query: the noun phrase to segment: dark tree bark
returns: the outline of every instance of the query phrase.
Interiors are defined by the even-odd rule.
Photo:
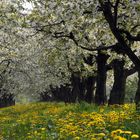
[[[140,103],[139,105],[140,99],[140,70],[138,73],[138,79],[139,77],[138,82],[137,89],[135,97],[135,101],[137,109],[140,109]]]
[[[71,93],[73,97],[73,100],[76,100],[74,101],[78,100],[79,102],[83,100],[84,100],[85,87],[84,80],[78,75],[80,74],[74,74],[76,73],[72,74],[71,82],[72,86],[72,93]]]
[[[106,79],[107,75],[106,64],[107,60],[109,57],[110,56],[103,53],[100,51],[98,51],[97,62],[97,83],[96,88],[95,99],[95,103],[98,105],[105,104],[106,100],[107,100],[106,97]]]
[[[85,96],[85,101],[89,103],[92,103],[94,100],[94,95],[93,97],[94,93],[95,86],[96,80],[96,76],[94,75],[92,75],[85,78],[85,84],[86,88],[85,86],[86,90],[85,88],[86,91]],[[84,57],[83,59],[86,64],[90,66],[93,66],[94,62],[94,57],[96,56],[89,54],[89,56],[88,57]]]
[[[66,84],[67,85],[62,85],[59,87],[55,87],[55,88],[51,86],[50,87],[52,96],[49,96],[49,93],[47,91],[40,94],[41,95],[41,99],[44,101],[62,101],[66,103],[70,102],[74,102],[72,99],[71,90],[70,85]]]
[[[85,101],[89,102],[87,103],[92,103],[94,100],[94,92],[96,80],[96,77],[94,76],[89,76],[91,77],[87,77],[86,82],[86,88]]]
[[[124,69],[125,62],[126,61],[122,60],[115,59],[113,62],[114,78],[114,82],[113,87],[110,94],[110,98],[108,103],[109,105],[116,104],[124,104],[125,95],[126,83],[127,77],[135,73],[136,71],[135,67],[133,67],[130,69]]]
[[[113,87],[110,94],[109,105],[116,104],[123,104],[124,102],[125,93],[126,77],[124,68],[124,64],[125,64],[123,60],[121,60],[115,59],[113,63],[114,77],[114,82]]]
[[[1,97],[0,98],[0,108],[5,107],[6,107],[10,106],[15,105],[14,95],[10,93],[9,93],[5,90],[0,90]]]

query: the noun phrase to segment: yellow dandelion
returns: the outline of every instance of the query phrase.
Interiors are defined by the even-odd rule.
[[[80,137],[77,136],[77,138],[76,136],[74,140],[80,140]]]
[[[36,131],[34,131],[35,136],[38,132]]]
[[[127,134],[130,134],[131,136],[132,132],[130,131],[125,131],[121,133]]]
[[[122,129],[117,129],[116,132],[119,133],[123,133],[125,131],[120,130]]]
[[[115,135],[114,140],[128,140],[125,138],[120,136],[116,136]]]
[[[115,130],[111,132],[111,136],[113,137],[117,135],[117,132]]]
[[[98,136],[103,137],[106,135],[103,133],[99,133]]]
[[[41,128],[42,131],[46,130],[46,128]]]
[[[91,138],[91,140],[98,140],[95,138]]]
[[[33,137],[31,136],[26,137],[29,138],[29,139]]]
[[[139,138],[139,136],[135,134],[134,134],[130,137],[133,138]]]
[[[104,109],[102,108],[101,107],[99,111],[100,113],[104,112]]]

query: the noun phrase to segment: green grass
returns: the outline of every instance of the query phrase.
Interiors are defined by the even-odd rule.
[[[97,106],[93,104],[90,104],[83,102],[79,104],[71,104],[57,103],[53,103],[38,103],[26,104],[18,105],[1,109],[0,110],[0,140],[31,140],[77,140],[75,139],[88,140],[92,139],[103,140],[115,140],[115,135],[113,135],[113,130],[121,129],[122,131],[121,133],[117,132],[116,136],[119,136],[126,139],[130,140],[132,135],[135,134],[140,135],[140,115],[135,112],[135,106],[132,104],[126,104],[123,106],[110,106],[112,107],[104,106]],[[131,134],[127,134],[127,130]],[[124,139],[119,139],[122,140]]]

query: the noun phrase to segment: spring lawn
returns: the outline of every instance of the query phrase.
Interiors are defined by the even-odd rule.
[[[106,106],[97,106],[93,104],[88,104],[84,102],[73,104],[58,103],[52,102],[45,103],[38,103],[22,104],[18,104],[14,106],[0,109],[0,140],[140,140],[140,114],[135,111],[135,104],[127,104],[120,106],[115,105],[110,107]]]

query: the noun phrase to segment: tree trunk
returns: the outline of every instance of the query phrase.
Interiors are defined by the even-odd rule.
[[[109,57],[110,56],[103,53],[100,51],[98,51],[97,62],[97,83],[95,97],[95,102],[97,105],[101,105],[105,103],[107,99],[106,98],[106,78],[107,76],[106,72],[107,74],[106,68],[106,64],[107,60]]]
[[[77,99],[80,103],[80,101],[85,99],[84,98],[85,87],[83,79],[80,78],[79,74],[74,74],[76,73],[72,74],[71,82],[72,84],[72,93],[71,93],[73,97],[73,101],[74,99],[76,101]]]
[[[94,99],[93,94],[95,87],[96,77],[95,76],[91,76],[87,78],[86,81],[86,92],[85,99],[88,103],[92,103],[93,101],[93,97]]]
[[[14,95],[10,93],[7,93],[6,89],[5,92],[6,93],[2,93],[1,91],[3,90],[0,90],[1,93],[0,102],[0,108],[5,107],[6,107],[10,106],[15,105]]]
[[[136,108],[139,109],[140,109],[140,71],[138,71],[138,78],[139,78],[138,82],[137,89],[135,97]]]
[[[111,90],[109,102],[108,104],[110,105],[115,104],[122,104],[124,103],[125,93],[126,78],[127,78],[125,74],[124,65],[125,64],[123,60],[121,60],[115,59],[114,62],[113,66],[114,72],[114,82],[112,90]]]

